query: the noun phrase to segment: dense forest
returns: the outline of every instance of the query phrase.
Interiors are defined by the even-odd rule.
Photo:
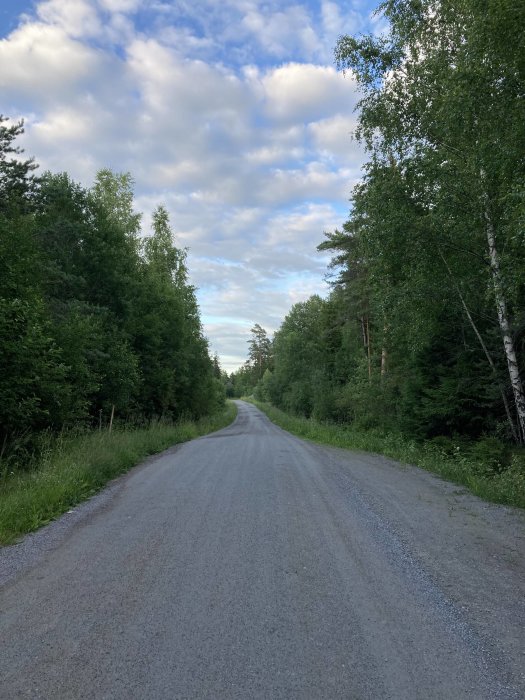
[[[140,215],[134,211],[131,175],[100,170],[92,187],[87,190],[64,174],[45,173],[37,177],[35,162],[24,158],[15,142],[23,127],[0,118],[0,460],[19,462],[33,449],[43,431],[62,431],[73,426],[97,427],[107,424],[113,413],[116,419],[138,424],[154,417],[199,417],[214,411],[223,403],[224,390],[202,332],[194,289],[189,282],[185,251],[175,247],[166,210],[160,205],[154,212],[151,236],[140,238]]]
[[[263,329],[254,328],[249,360],[231,379],[230,392],[254,394],[291,413],[354,425],[360,429],[381,427],[419,440],[489,442],[496,444],[523,444],[525,437],[525,398],[521,376],[525,359],[525,5],[502,1],[480,0],[389,0],[380,7],[389,23],[389,33],[379,36],[341,37],[335,51],[337,66],[357,80],[361,92],[356,136],[366,148],[367,160],[361,181],[353,188],[349,219],[341,229],[328,233],[318,249],[332,252],[332,291],[326,300],[317,296],[293,306],[270,344]]]

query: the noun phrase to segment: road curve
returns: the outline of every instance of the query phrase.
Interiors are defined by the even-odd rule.
[[[9,567],[11,577],[0,590],[0,698],[82,699],[314,699],[487,700],[525,697],[524,519],[521,511],[486,504],[456,487],[419,470],[377,456],[328,448],[304,442],[272,425],[254,406],[238,401],[239,415],[230,427],[167,452],[132,471],[103,494],[54,526],[36,537],[0,552],[0,568]]]

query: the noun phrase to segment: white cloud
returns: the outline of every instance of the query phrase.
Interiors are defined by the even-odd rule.
[[[362,157],[362,148],[355,138],[355,130],[357,125],[356,116],[349,113],[344,114],[338,114],[334,116],[314,122],[308,125],[308,130],[317,151],[334,160],[341,160],[345,159],[348,162],[359,162]]]
[[[216,42],[214,38],[196,36],[188,27],[181,27],[174,25],[170,25],[160,28],[157,38],[160,42],[169,46],[182,56],[187,55],[204,54],[216,46]]]
[[[190,247],[189,263],[211,342],[233,369],[244,361],[246,336],[255,321],[274,331],[292,304],[326,288],[323,282],[326,259],[315,251],[325,232],[343,224],[351,184],[357,176],[362,153],[349,134],[354,126],[355,84],[319,60],[329,53],[325,37],[356,18],[338,2],[324,2],[319,5],[316,21],[311,7],[274,0],[226,0],[221,6],[209,0],[196,4],[188,0],[159,4],[128,0],[47,0],[36,5],[37,14],[0,41],[0,87],[13,115],[26,115],[25,149],[46,169],[65,171],[88,186],[100,166],[132,172],[137,184],[137,204],[147,225],[154,207],[163,202],[169,210],[177,244]],[[135,11],[151,13],[149,26],[135,26]]]
[[[338,4],[328,0],[323,0],[321,7],[323,24],[324,30],[330,34],[334,34],[341,31],[342,22]]]
[[[363,4],[358,1],[353,3],[354,7],[349,3],[339,3],[332,0],[322,0],[321,5],[321,11],[323,27],[327,39],[333,51],[335,44],[334,40],[343,34],[354,34],[364,29],[366,24],[364,12],[358,10],[359,6]]]
[[[134,12],[139,9],[142,4],[142,0],[98,0],[99,5],[104,9],[110,12],[115,13],[125,13]],[[71,0],[67,0],[68,2]]]
[[[301,160],[305,155],[305,149],[297,147],[287,148],[275,144],[273,145],[265,145],[248,152],[245,155],[246,160],[257,165],[275,165],[293,160]]]
[[[253,35],[264,49],[279,58],[287,57],[291,50],[297,50],[306,57],[312,57],[320,47],[319,39],[313,27],[311,18],[305,7],[298,5],[293,5],[283,10],[272,12],[262,10],[258,7],[253,6],[246,11],[241,23],[241,27]]]
[[[68,100],[68,91],[76,92],[101,73],[105,60],[97,51],[69,37],[62,27],[36,22],[24,24],[6,38],[0,41],[0,87],[8,93],[28,95],[37,107],[46,102],[58,99]]]
[[[345,85],[340,76],[333,67],[308,64],[291,63],[277,68],[264,75],[261,80],[266,95],[266,108],[270,117],[290,122],[303,121],[312,121],[330,116],[337,110],[345,109],[350,112],[355,104],[355,95],[349,84]]]
[[[127,67],[130,79],[140,94],[141,102],[139,107],[144,117],[148,116],[151,120],[151,128],[156,129],[156,138],[161,148],[172,147],[178,156],[187,154],[197,161],[203,146],[208,150],[218,141],[231,138],[235,141],[242,137],[246,127],[246,111],[249,107],[249,95],[239,79],[234,73],[218,66],[209,65],[202,61],[183,59],[176,52],[153,39],[144,40],[137,37],[129,46],[127,53]],[[162,139],[168,132],[172,139]]]
[[[332,199],[344,199],[351,173],[346,170],[339,171],[330,169],[323,163],[319,161],[313,161],[300,168],[288,169],[275,169],[270,175],[261,196],[262,200],[270,205],[283,204],[288,201]]]
[[[37,5],[37,13],[40,19],[47,23],[61,28],[71,37],[91,37],[100,34],[101,30],[101,25],[96,6],[88,0],[47,0]]]
[[[88,112],[67,107],[63,107],[49,112],[45,121],[39,123],[35,123],[33,130],[35,137],[43,144],[47,144],[50,148],[54,147],[57,141],[73,142],[92,137],[94,126],[92,117]]]
[[[323,229],[333,229],[339,223],[339,217],[333,207],[328,204],[308,204],[307,206],[288,212],[278,214],[270,220],[267,229],[266,245],[272,248],[285,246],[298,253],[313,255],[316,247],[321,242]]]

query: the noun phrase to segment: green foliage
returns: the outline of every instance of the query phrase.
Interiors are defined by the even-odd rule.
[[[323,342],[322,338],[321,311],[325,302],[319,297],[315,296],[306,302],[294,305],[274,338],[274,379],[268,391],[272,402],[292,412],[309,416],[316,409],[316,393],[322,382],[322,378],[317,369],[321,362]]]
[[[184,416],[200,417],[223,407],[225,391],[220,377],[214,376],[215,369],[202,331],[194,288],[189,284],[185,252],[174,244],[167,212],[162,206],[154,212],[152,235],[144,241],[139,240],[141,214],[134,211],[131,175],[102,170],[89,191],[71,180],[66,173],[34,177],[32,160],[19,160],[20,151],[13,143],[22,130],[22,124],[6,126],[0,116],[0,339],[0,447],[2,458],[12,465],[26,463],[30,454],[38,448],[40,430],[60,430],[72,425],[98,425],[100,417],[114,410],[119,417],[134,421],[161,416],[172,419]]]
[[[271,367],[272,363],[272,344],[265,330],[260,325],[256,323],[251,330],[252,337],[249,342],[248,365],[251,369],[253,377],[256,381],[261,380],[265,371]]]
[[[494,458],[501,448],[491,441],[480,443],[481,447],[465,449],[464,442],[438,439],[425,443],[418,443],[399,433],[380,429],[366,429],[330,422],[321,422],[311,418],[292,416],[266,403],[256,403],[258,407],[266,413],[271,420],[284,429],[296,435],[316,442],[346,449],[363,450],[379,453],[404,463],[415,465],[469,488],[475,494],[490,501],[525,508],[525,456],[520,453],[515,454],[504,469],[492,469],[488,466]]]
[[[369,154],[362,179],[354,188],[349,219],[340,230],[328,233],[318,249],[332,252],[332,291],[327,300],[314,297],[292,308],[273,338],[273,372],[254,394],[293,415],[289,420],[314,436],[326,430],[335,441],[349,430],[353,446],[377,449],[410,462],[415,454],[421,464],[504,502],[523,503],[523,471],[509,450],[525,425],[525,400],[521,378],[525,360],[525,249],[523,236],[525,217],[525,101],[524,34],[518,29],[525,21],[524,9],[508,2],[386,0],[380,7],[390,25],[380,36],[341,37],[334,52],[339,69],[351,72],[361,90],[357,134]],[[331,422],[319,428],[317,420]]]
[[[380,37],[341,37],[336,49],[336,61],[341,69],[352,71],[362,90],[358,133],[370,153],[362,181],[354,188],[350,218],[341,231],[330,233],[318,249],[334,253],[332,269],[337,270],[332,293],[326,302],[314,298],[292,309],[274,339],[274,374],[267,393],[273,404],[293,413],[352,423],[355,427],[370,429],[382,426],[419,440],[460,434],[472,440],[491,433],[507,440],[517,434],[510,376],[498,326],[495,303],[498,284],[500,299],[506,296],[517,339],[523,335],[525,256],[514,246],[523,229],[523,162],[518,145],[523,143],[523,62],[520,58],[521,38],[512,30],[512,41],[504,47],[498,38],[498,27],[509,27],[510,7],[482,9],[470,0],[457,3],[407,2],[385,2],[381,7],[390,23],[390,31]],[[503,278],[499,279],[487,260],[487,216],[496,233]],[[501,124],[510,119],[511,129],[500,138]],[[486,9],[490,16],[490,32],[485,23]]]
[[[481,439],[472,444],[468,450],[468,456],[476,465],[476,472],[489,476],[500,473],[510,466],[510,462],[511,452],[508,444],[504,443],[493,436],[489,436]]]
[[[23,121],[6,126],[8,119],[0,114],[0,215],[9,217],[19,215],[30,210],[31,197],[38,179],[31,173],[37,168],[32,159],[21,160],[17,157],[23,152],[18,146],[14,145],[16,138],[23,133]]]
[[[266,368],[262,378],[260,379],[255,388],[254,394],[255,398],[259,401],[268,401],[270,397],[271,388],[273,384],[273,375],[270,369]]]
[[[416,369],[417,385],[408,394],[405,380],[400,385],[401,395],[409,396],[415,422],[435,407],[434,426],[428,432],[460,429],[478,435],[506,419],[509,437],[517,434],[514,411],[504,406],[511,401],[523,424],[523,390],[512,363],[510,344],[522,337],[524,248],[514,244],[521,238],[524,171],[523,90],[525,83],[522,36],[511,24],[525,20],[522,9],[508,3],[477,3],[471,0],[441,2],[392,0],[380,6],[390,23],[389,33],[381,37],[341,37],[335,55],[341,69],[351,70],[361,86],[359,133],[370,154],[364,181],[355,189],[351,224],[347,229],[365,261],[376,323],[382,317],[388,330],[392,369],[406,358],[407,370]],[[428,368],[427,356],[438,349],[436,339],[446,334],[449,345],[438,352],[439,377]],[[498,322],[506,350],[494,331]],[[523,350],[517,364],[523,366]],[[483,382],[492,388],[483,392]],[[501,39],[508,31],[508,42]]]
[[[8,440],[10,436],[56,423],[60,415],[60,401],[68,391],[63,386],[65,371],[59,348],[54,344],[41,300],[37,298],[30,300],[0,299],[0,362],[2,369],[0,376],[0,417],[3,439]]]
[[[229,391],[232,396],[239,397],[255,394],[262,396],[266,389],[263,388],[263,379],[266,372],[273,370],[273,344],[268,335],[266,330],[257,323],[251,329],[251,337],[248,342],[249,348],[248,355],[248,359],[243,367],[229,377]]]

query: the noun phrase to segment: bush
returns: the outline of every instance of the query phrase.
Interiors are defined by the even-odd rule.
[[[492,474],[498,474],[505,470],[509,465],[511,456],[509,447],[504,443],[494,437],[485,437],[471,444],[467,453],[469,460],[473,462],[473,467],[476,473],[485,474],[489,476]]]
[[[322,443],[344,448],[362,450],[379,453],[404,463],[413,464],[440,475],[444,478],[466,486],[475,494],[490,501],[525,508],[525,450],[512,450],[496,438],[485,438],[473,444],[456,435],[454,440],[440,435],[431,441],[418,441],[410,439],[398,432],[382,429],[365,429],[351,425],[347,426],[289,415],[269,404],[257,404],[270,419],[285,429],[301,437]]]
[[[433,438],[428,443],[430,447],[434,449],[441,454],[447,456],[452,456],[456,453],[457,446],[452,439],[446,436],[439,435]]]

